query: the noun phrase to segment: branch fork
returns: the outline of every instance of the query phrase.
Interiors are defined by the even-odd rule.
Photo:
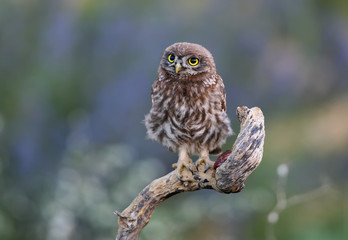
[[[185,181],[178,179],[175,170],[160,178],[153,181],[143,189],[128,207],[122,213],[115,211],[119,218],[118,222],[119,226],[118,232],[116,240],[136,240],[139,238],[141,231],[149,221],[152,214],[156,207],[163,201],[176,194],[183,192],[190,192],[202,189],[213,189],[219,192],[228,194],[239,192],[245,187],[244,183],[248,176],[255,170],[262,160],[264,140],[265,135],[264,118],[262,111],[256,107],[250,109],[244,106],[237,108],[237,115],[241,125],[240,132],[232,148],[232,150],[226,161],[222,162],[220,166],[215,169],[212,165],[207,171],[199,169],[196,173],[185,169],[183,173]]]

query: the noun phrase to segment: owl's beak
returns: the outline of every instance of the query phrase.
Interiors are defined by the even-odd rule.
[[[176,73],[178,73],[180,71],[182,67],[180,63],[178,61],[175,66]]]

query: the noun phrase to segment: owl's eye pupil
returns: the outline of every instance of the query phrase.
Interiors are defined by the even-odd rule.
[[[168,59],[168,60],[170,63],[174,62],[175,58],[175,57],[173,54],[169,54]]]
[[[190,58],[189,59],[189,64],[193,66],[198,64],[199,61],[198,58],[192,57]]]

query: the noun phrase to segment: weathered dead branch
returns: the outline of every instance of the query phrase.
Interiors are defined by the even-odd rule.
[[[265,133],[264,124],[264,117],[261,110],[256,107],[251,109],[244,107],[237,107],[237,115],[241,125],[240,132],[232,148],[232,151],[228,158],[215,170],[212,166],[205,173],[202,169],[193,173],[187,170],[184,174],[185,183],[181,181],[176,177],[175,170],[162,177],[155,180],[143,189],[128,207],[121,213],[115,212],[119,217],[119,227],[116,240],[134,240],[138,239],[141,231],[149,221],[154,209],[163,201],[176,194],[183,192],[189,192],[204,189],[213,189],[219,192],[226,193],[235,193],[241,191],[244,187],[244,183],[246,179],[256,168],[260,163],[262,158]]]

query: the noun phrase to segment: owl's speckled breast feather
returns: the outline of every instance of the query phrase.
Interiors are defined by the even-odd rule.
[[[218,153],[227,137],[232,134],[228,117],[225,111],[225,95],[223,83],[218,73],[199,81],[189,81],[173,79],[164,72],[160,72],[158,79],[155,82],[152,89],[152,108],[149,114],[145,116],[145,121],[148,137],[161,143],[171,151],[178,151],[179,147],[185,145],[190,155],[197,154],[205,148],[212,152]]]

